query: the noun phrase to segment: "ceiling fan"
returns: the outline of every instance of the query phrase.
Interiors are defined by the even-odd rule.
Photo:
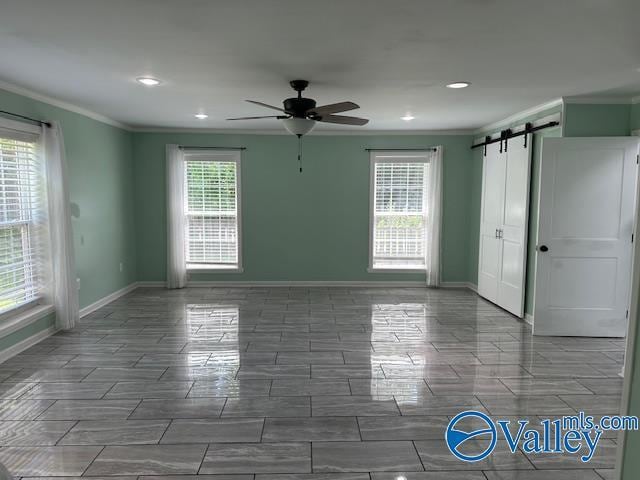
[[[292,80],[289,85],[298,93],[297,97],[284,99],[283,108],[252,100],[247,100],[247,102],[282,112],[282,115],[259,116],[232,118],[226,120],[248,120],[268,118],[275,118],[283,121],[284,127],[291,133],[299,137],[311,131],[317,122],[361,126],[367,124],[369,120],[352,116],[336,115],[334,114],[361,108],[357,104],[350,102],[342,102],[320,106],[316,106],[316,100],[302,97],[302,93],[310,83],[305,80]]]

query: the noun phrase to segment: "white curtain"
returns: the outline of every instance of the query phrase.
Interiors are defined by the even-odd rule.
[[[56,325],[59,329],[66,330],[72,329],[79,318],[79,304],[75,265],[71,219],[71,211],[63,136],[60,125],[54,121],[50,127],[43,126],[42,137],[42,149],[45,159],[46,185],[49,217],[48,226],[50,240],[49,249],[51,261],[52,289],[51,294],[56,312]]]
[[[183,156],[179,146],[168,144],[166,150],[167,205],[167,288],[173,289],[182,288],[186,285],[187,277],[184,238],[184,173]]]
[[[431,155],[429,165],[427,199],[426,245],[425,259],[426,273],[426,282],[428,287],[439,287],[441,274],[441,237],[442,215],[443,175],[443,162],[442,147],[437,147],[435,151]]]

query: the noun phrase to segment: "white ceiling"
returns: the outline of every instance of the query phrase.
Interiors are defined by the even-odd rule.
[[[287,82],[298,77],[312,81],[306,94],[321,104],[351,99],[362,106],[355,114],[372,119],[365,130],[473,129],[561,96],[607,93],[622,95],[640,92],[640,0],[302,0],[3,0],[0,16],[0,80],[88,109],[131,126],[210,128],[282,129],[277,120],[226,122],[225,117],[269,114],[273,112],[242,101],[249,98],[277,105],[293,92]],[[160,87],[146,88],[135,83],[136,76],[151,75],[164,81]],[[443,84],[465,80],[474,84],[465,90],[449,90]],[[417,118],[408,124],[399,118],[409,111]],[[201,110],[211,115],[201,122],[192,115]],[[348,128],[330,125],[329,129]]]

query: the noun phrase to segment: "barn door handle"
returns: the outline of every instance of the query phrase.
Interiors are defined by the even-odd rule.
[[[548,246],[544,245],[540,245],[538,248],[539,251],[542,252],[547,252],[549,250]]]

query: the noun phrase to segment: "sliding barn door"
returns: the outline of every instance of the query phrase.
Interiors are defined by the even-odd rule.
[[[524,313],[524,292],[526,257],[531,151],[531,135],[513,138],[501,149],[499,143],[488,145],[483,164],[483,181],[481,211],[481,230],[479,252],[479,267],[478,290],[479,294],[517,316],[522,317]]]
[[[502,210],[502,223],[500,235],[502,253],[499,266],[500,272],[499,279],[497,304],[518,317],[523,317],[524,311],[527,237],[528,229],[529,195],[531,152],[531,134],[526,137],[517,137],[509,141],[507,151],[503,154],[505,161],[504,206]]]
[[[502,255],[502,243],[499,237],[499,226],[503,217],[505,169],[505,159],[499,151],[498,143],[487,145],[483,163],[481,211],[478,280],[478,294],[497,304],[500,272],[500,259]]]

